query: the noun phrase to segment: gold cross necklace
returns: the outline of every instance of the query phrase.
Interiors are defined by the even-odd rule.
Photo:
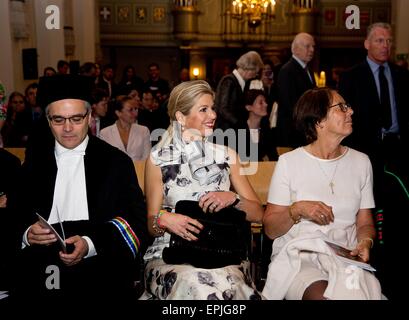
[[[329,177],[321,166],[319,160],[317,160],[318,165],[320,169],[325,176],[329,182],[329,186],[331,190],[331,193],[334,194],[334,188],[335,186],[334,179],[337,169],[339,162],[338,160],[336,163],[335,168],[331,178],[330,180]]]
[[[316,160],[318,165],[323,174],[329,182],[329,188],[331,189],[331,193],[334,194],[335,194],[334,189],[335,185],[334,180],[336,172],[338,167],[339,161],[338,161],[339,159],[335,160],[337,161],[331,179],[329,177],[325,171],[322,167],[319,160],[317,158]],[[309,145],[311,152],[314,156],[313,148],[312,150],[312,145]],[[343,154],[341,148],[341,154]]]

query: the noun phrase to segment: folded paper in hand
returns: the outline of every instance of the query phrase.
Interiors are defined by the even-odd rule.
[[[348,249],[337,244],[332,242],[326,241],[325,241],[330,248],[332,249],[339,259],[349,264],[351,264],[366,270],[373,272],[377,270],[367,263],[366,263],[358,256],[353,256],[349,253],[353,250]]]
[[[52,226],[52,225],[48,223],[49,222],[42,217],[42,216],[37,213],[35,214],[38,216],[39,222],[42,227],[50,230],[56,237],[58,242],[61,246],[62,251],[65,253],[67,253],[67,249],[65,241],[59,234]]]

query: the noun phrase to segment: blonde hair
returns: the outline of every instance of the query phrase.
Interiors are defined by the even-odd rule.
[[[171,141],[173,134],[173,123],[177,121],[176,116],[177,111],[178,111],[185,115],[189,114],[192,108],[200,97],[206,94],[210,94],[214,100],[215,94],[213,90],[207,82],[203,80],[193,80],[191,81],[182,82],[178,85],[171,91],[170,96],[168,102],[168,113],[170,120],[170,124],[167,130],[158,144],[161,146],[163,146]]]

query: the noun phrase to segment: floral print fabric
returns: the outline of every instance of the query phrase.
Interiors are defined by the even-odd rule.
[[[261,299],[260,294],[256,291],[249,274],[249,261],[243,261],[241,265],[232,265],[215,269],[200,269],[187,264],[179,265],[168,265],[162,259],[162,250],[169,245],[170,234],[166,233],[161,237],[157,237],[151,247],[149,247],[144,257],[146,263],[145,274],[145,284],[146,290],[140,299],[176,299],[199,300],[238,300]],[[152,154],[152,161],[161,168],[163,185],[163,208],[172,211],[179,200],[193,200],[198,201],[203,194],[212,191],[223,191],[230,190],[230,175],[229,157],[226,147],[205,141],[198,144],[185,144],[181,143],[153,149]],[[177,156],[169,157],[170,152]]]

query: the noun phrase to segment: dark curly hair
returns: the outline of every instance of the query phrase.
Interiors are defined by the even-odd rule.
[[[304,133],[308,144],[317,139],[317,134],[316,125],[324,119],[326,118],[329,106],[332,105],[334,90],[327,87],[316,88],[306,91],[297,102],[294,110],[293,117],[295,124],[297,130]]]

